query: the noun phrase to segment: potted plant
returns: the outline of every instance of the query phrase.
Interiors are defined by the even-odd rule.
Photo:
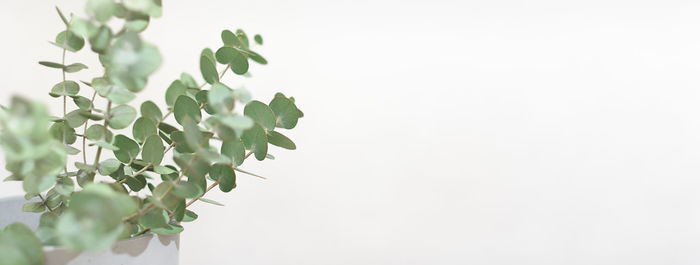
[[[222,46],[214,50],[207,48],[200,53],[199,66],[204,82],[198,83],[191,74],[184,73],[164,91],[164,108],[149,100],[143,101],[136,109],[137,94],[146,87],[149,76],[161,65],[161,55],[155,46],[141,38],[140,33],[147,28],[151,18],[160,17],[162,10],[160,0],[88,0],[85,9],[87,17],[66,16],[57,8],[59,19],[65,26],[52,43],[63,56],[60,62],[41,61],[40,64],[60,72],[62,77],[48,94],[63,105],[63,113],[51,117],[43,104],[15,97],[8,106],[0,108],[0,145],[6,156],[5,168],[12,174],[5,181],[21,181],[26,194],[21,202],[6,200],[0,202],[0,225],[4,219],[18,221],[0,228],[0,264],[177,264],[177,245],[183,222],[190,222],[198,217],[189,207],[196,202],[220,204],[204,197],[216,189],[227,193],[235,189],[237,174],[257,175],[240,168],[244,161],[274,159],[267,151],[270,145],[294,150],[296,145],[279,131],[294,128],[303,114],[296,106],[294,98],[278,93],[267,103],[254,100],[244,88],[232,89],[221,80],[226,75],[248,76],[249,63],[267,64],[267,60],[251,49],[263,44],[262,36],[254,35],[251,39],[243,30],[221,32]],[[88,49],[97,54],[104,74],[88,80],[72,80],[71,74],[87,68],[85,64],[70,61],[70,53]],[[13,214],[12,209],[21,209],[25,214]],[[86,153],[94,149],[94,158]]]

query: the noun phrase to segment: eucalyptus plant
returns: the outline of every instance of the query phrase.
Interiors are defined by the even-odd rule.
[[[162,15],[161,0],[88,0],[85,9],[87,17],[66,16],[56,7],[57,13],[65,28],[52,43],[62,55],[60,62],[40,61],[41,65],[60,71],[61,77],[48,93],[64,105],[61,116],[51,116],[43,104],[17,97],[13,97],[9,106],[0,108],[0,145],[6,156],[6,168],[11,174],[5,181],[21,181],[28,201],[21,210],[41,214],[39,228],[35,232],[18,222],[0,230],[0,264],[43,264],[42,245],[57,245],[80,251],[99,251],[109,248],[116,240],[133,237],[147,233],[174,234],[184,231],[180,223],[194,221],[198,215],[189,208],[195,202],[222,204],[203,197],[217,187],[221,192],[231,192],[236,186],[237,173],[260,177],[241,168],[242,164],[252,156],[258,160],[275,159],[268,151],[269,144],[294,151],[295,144],[279,131],[293,129],[303,114],[297,107],[294,98],[278,93],[267,103],[253,100],[245,88],[232,89],[221,80],[229,71],[238,76],[249,77],[249,63],[267,64],[266,59],[251,49],[263,45],[263,38],[257,34],[251,38],[242,30],[221,32],[222,44],[216,51],[205,47],[199,57],[199,68],[204,82],[198,83],[192,75],[183,73],[165,89],[163,110],[154,101],[143,101],[138,109],[131,105],[148,83],[148,79],[160,66],[162,58],[156,46],[144,40],[139,34],[147,28],[151,19]],[[68,54],[88,49],[98,56],[104,74],[89,80],[71,80],[71,74],[89,68],[84,63],[68,61]],[[88,149],[94,149],[95,157],[87,157]],[[175,164],[168,164],[165,156],[171,156]],[[109,25],[120,25],[116,30]]]

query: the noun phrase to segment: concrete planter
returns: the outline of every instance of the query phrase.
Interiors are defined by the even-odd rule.
[[[96,253],[80,252],[74,252],[61,247],[44,247],[44,252],[46,256],[46,265],[93,265],[97,264],[102,265],[139,265],[143,264],[154,265],[177,265],[179,262],[179,235],[159,235],[149,234],[134,238],[122,240],[115,243],[110,250]],[[9,224],[15,222],[21,222],[26,224],[31,228],[36,229],[38,225],[40,214],[21,212],[22,205],[27,202],[23,197],[8,197],[0,200],[0,227],[4,227]]]

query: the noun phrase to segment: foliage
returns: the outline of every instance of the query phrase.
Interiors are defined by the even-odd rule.
[[[50,89],[49,96],[62,99],[64,112],[61,117],[51,117],[43,105],[17,97],[13,98],[9,107],[0,109],[0,144],[6,156],[6,168],[11,174],[5,181],[22,181],[26,199],[38,198],[24,205],[23,210],[41,214],[41,222],[36,234],[21,224],[12,224],[0,232],[0,264],[42,264],[41,245],[61,245],[74,250],[98,251],[106,249],[117,240],[147,233],[172,234],[183,230],[179,223],[193,221],[198,216],[188,207],[198,201],[220,204],[203,197],[215,187],[224,192],[235,190],[237,173],[256,175],[239,168],[251,155],[260,161],[273,158],[268,152],[270,144],[292,150],[297,146],[279,130],[294,128],[303,114],[296,106],[294,98],[277,93],[268,104],[252,99],[245,89],[232,89],[222,81],[227,72],[248,77],[252,62],[264,65],[268,61],[251,49],[264,43],[260,35],[255,35],[252,42],[243,30],[221,32],[222,46],[216,49],[203,48],[199,60],[199,67],[204,83],[200,85],[190,74],[184,73],[164,91],[166,109],[162,110],[153,101],[145,101],[137,107],[130,105],[147,85],[149,78],[158,68],[163,60],[156,46],[144,40],[140,34],[150,24],[150,19],[161,15],[162,9],[160,0],[88,0],[85,10],[89,17],[66,16],[57,9],[60,18],[65,26],[52,43],[63,53],[62,62],[40,61],[41,65],[61,71],[63,78]],[[89,48],[99,59],[105,73],[87,82],[68,79],[70,74],[89,68],[84,63],[66,63],[66,53]],[[122,27],[115,31],[109,26],[113,20],[124,20]],[[88,159],[86,151],[89,147],[96,150],[94,159]],[[168,164],[167,155],[171,155],[174,164]],[[70,110],[70,101],[76,106]],[[71,166],[68,161],[78,160]]]

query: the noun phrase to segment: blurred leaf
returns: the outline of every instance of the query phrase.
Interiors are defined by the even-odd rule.
[[[104,132],[105,128],[101,125],[97,124],[93,124],[87,129],[86,134],[87,139],[92,140],[100,140],[104,136]]]
[[[25,212],[27,212],[40,213],[45,211],[46,209],[45,205],[41,202],[27,202],[29,203],[25,203],[22,207],[22,211]]]
[[[97,91],[99,95],[108,99],[116,104],[124,104],[129,102],[135,98],[135,94],[124,88],[116,85],[111,84],[107,79],[103,78],[94,78],[91,83],[92,87]]]
[[[91,45],[91,49],[95,52],[101,54],[106,52],[108,48],[112,38],[112,33],[109,27],[105,25],[101,25],[97,30],[95,34],[88,39]],[[111,0],[103,0],[106,1],[113,1]]]
[[[185,198],[195,198],[200,196],[203,194],[203,190],[200,187],[193,183],[186,181],[175,184],[173,191],[174,194],[180,197]]]
[[[194,79],[190,74],[186,73],[182,72],[184,73],[181,73],[180,80],[185,87],[190,88],[198,88],[197,82]]]
[[[66,177],[60,177],[62,178],[58,178],[56,185],[54,189],[58,193],[65,196],[69,196],[74,190],[74,186],[75,186],[74,182],[72,178]]]
[[[254,37],[255,42],[260,45],[264,44],[263,43],[263,40],[261,35],[257,34]]]
[[[85,10],[87,14],[94,17],[97,21],[101,22],[105,22],[109,20],[113,14],[115,8],[115,4],[113,0],[88,0],[86,6]]]
[[[66,119],[66,123],[69,127],[74,128],[76,128],[82,125],[86,122],[88,118],[86,114],[90,112],[78,109],[67,113],[65,119]]]
[[[169,219],[166,211],[162,209],[156,208],[152,208],[147,211],[140,217],[138,221],[140,225],[144,226],[146,228],[156,228],[165,226],[167,224]]]
[[[251,129],[246,130],[243,134],[241,138],[247,149],[254,150],[254,154],[257,160],[261,161],[264,160],[267,153],[267,136],[264,128],[260,124],[256,123]]]
[[[200,201],[211,204],[219,206],[225,206],[225,205],[221,203],[210,199],[205,198],[201,197],[203,198],[199,198]]]
[[[32,230],[22,223],[13,223],[0,230],[0,258],[0,264],[5,265],[44,265],[44,258],[41,241],[37,238]]]
[[[181,226],[176,224],[168,224],[164,227],[151,229],[153,233],[167,235],[173,234],[177,234],[183,231],[185,229]]]

